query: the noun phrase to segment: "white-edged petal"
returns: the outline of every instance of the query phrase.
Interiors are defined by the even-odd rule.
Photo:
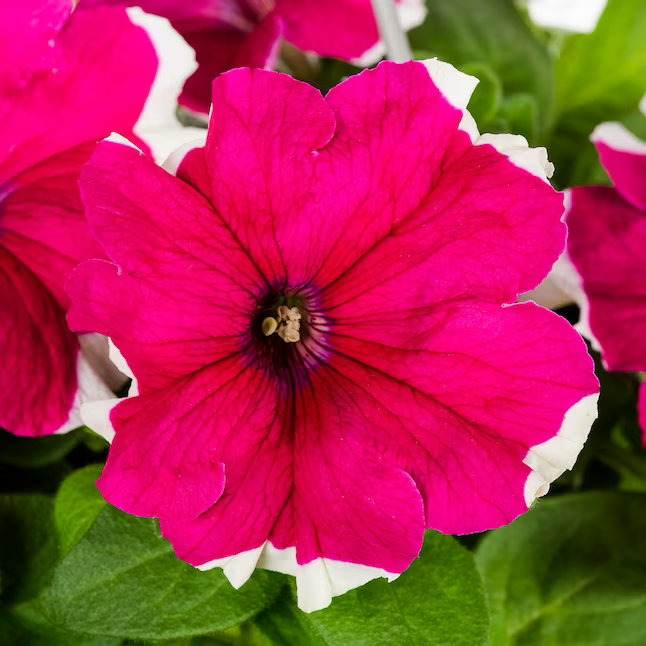
[[[333,597],[341,595],[352,589],[359,587],[377,578],[385,578],[390,582],[395,580],[399,575],[379,568],[325,558],[318,558],[308,563],[301,565],[297,563],[295,547],[277,549],[269,540],[258,547],[235,555],[214,560],[196,567],[200,570],[207,570],[220,566],[234,588],[238,589],[249,579],[255,567],[295,576],[297,588],[298,607],[305,612],[313,612],[329,606]]]
[[[548,183],[554,172],[554,165],[548,160],[547,151],[544,147],[530,148],[526,139],[522,135],[502,134],[483,134],[475,141],[476,145],[490,144],[499,152],[507,157],[514,165],[527,171]]]
[[[605,122],[597,126],[591,134],[590,140],[595,143],[603,143],[614,150],[642,155],[646,155],[646,143],[640,139],[621,124],[617,122]]]
[[[206,129],[194,127],[183,127],[179,126],[174,128],[165,128],[154,130],[150,130],[143,133],[142,137],[150,148],[153,157],[155,161],[167,170],[166,161],[179,149],[183,148],[188,144],[194,144],[192,147],[203,146],[206,139]],[[174,174],[178,163],[172,171],[168,171]],[[195,142],[203,142],[198,144]]]
[[[175,175],[180,164],[186,155],[192,150],[196,148],[204,147],[206,141],[207,131],[194,128],[189,129],[195,131],[192,139],[184,142],[170,153],[162,164],[162,168],[171,174]],[[189,130],[188,128],[184,130]]]
[[[110,412],[117,404],[124,400],[119,398],[112,398],[87,402],[81,406],[80,413],[83,422],[86,426],[105,439],[110,443],[113,441],[115,432],[110,420]]]
[[[130,375],[119,365],[114,361],[110,351],[110,341],[106,336],[96,333],[85,333],[76,335],[83,354],[88,363],[93,370],[107,386],[111,392],[117,392],[124,386],[127,380]]]
[[[83,425],[81,409],[85,402],[113,397],[113,393],[92,367],[90,363],[81,350],[77,357],[77,388],[67,420],[55,433],[60,434],[66,433]]]
[[[137,380],[122,354],[120,350],[113,343],[112,339],[108,339],[109,349],[109,355],[112,362],[126,375],[132,380],[128,392],[128,397],[130,397],[138,395],[138,384]]]
[[[564,471],[573,467],[580,452],[587,439],[592,425],[597,416],[597,408],[598,394],[586,395],[571,407],[565,414],[561,427],[557,435],[542,443],[531,448],[525,457],[523,462],[532,469],[526,481],[524,489],[524,496],[525,504],[529,507],[536,498],[544,495],[548,492],[550,484],[560,476]]]
[[[113,131],[112,133],[103,140],[109,142],[116,143],[130,147],[136,150],[142,154],[144,154],[138,146],[122,135]]]
[[[443,95],[452,106],[465,112],[467,106],[474,91],[479,82],[477,78],[464,73],[458,70],[454,66],[434,58],[424,60],[419,62],[424,65],[434,83]]]
[[[202,136],[202,128],[183,127],[176,116],[179,96],[186,80],[197,68],[194,51],[171,25],[167,19],[146,13],[136,6],[127,9],[131,21],[144,29],[153,43],[159,62],[157,72],[149,95],[143,110],[134,128],[134,132],[149,146],[153,158],[159,165],[175,150],[184,144]]]
[[[145,30],[153,45],[159,62],[156,75],[146,103],[134,130],[137,135],[143,138],[143,133],[160,128],[178,126],[179,124],[175,115],[178,97],[186,80],[197,68],[194,51],[171,25],[167,19],[146,13],[138,7],[131,7],[126,10],[131,21]]]

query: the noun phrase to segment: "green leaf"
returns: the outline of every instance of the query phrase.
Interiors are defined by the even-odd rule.
[[[19,437],[0,429],[0,461],[5,463],[23,467],[40,467],[55,462],[66,455],[80,440],[80,430],[60,435],[52,435],[41,437]]]
[[[493,71],[486,65],[482,63],[468,63],[459,68],[465,73],[475,77],[480,81],[475,90],[468,104],[468,109],[478,124],[484,124],[493,118],[499,107],[502,97],[502,89],[500,81]]]
[[[571,37],[564,47],[556,66],[556,86],[557,110],[562,121],[572,121],[581,126],[587,123],[588,132],[599,122],[621,118],[635,109],[646,88],[646,4],[641,0],[609,0],[594,32],[587,34],[578,34]]]
[[[80,541],[64,558],[56,569],[51,587],[40,597],[43,610],[48,619],[57,626],[79,633],[137,639],[166,639],[189,636],[224,630],[238,624],[262,610],[275,599],[284,583],[282,575],[259,571],[238,591],[233,589],[219,568],[206,572],[201,572],[176,558],[170,544],[160,536],[157,521],[129,516],[109,506],[98,514],[94,523]]]
[[[31,602],[10,610],[0,609],[0,637],[2,646],[119,646],[122,642],[119,638],[93,637],[85,637],[57,630],[40,614],[37,605]]]
[[[75,545],[90,528],[99,512],[107,505],[95,483],[101,473],[103,465],[93,464],[74,472],[63,482],[55,499],[54,517],[59,536],[62,552],[66,553]]]
[[[31,599],[36,596],[48,581],[58,557],[58,551],[53,520],[53,502],[50,497],[43,495],[18,494],[0,496],[0,569],[2,584],[0,599],[2,605],[14,605]]]
[[[272,646],[324,646],[328,643],[320,637],[311,624],[305,617],[304,613],[298,609],[295,599],[295,591],[292,586],[285,588],[275,604],[266,609],[256,617],[254,621],[268,638]],[[335,598],[332,603],[337,603]]]
[[[556,167],[555,181],[561,187],[596,183],[605,179],[594,148],[588,139],[595,126],[602,122],[629,119],[636,113],[638,104],[646,89],[646,3],[642,0],[609,0],[594,32],[574,35],[567,40],[556,66],[556,125],[547,148]]]
[[[492,646],[561,646],[640,646],[645,643],[646,627],[646,495],[609,492],[584,493],[545,499],[510,525],[496,530],[485,537],[477,552],[477,559],[485,580],[492,616]]]
[[[285,599],[258,618],[260,627],[272,638],[282,634],[282,641],[278,640],[273,643],[286,646],[291,642],[311,646],[398,646],[402,644],[444,646],[477,646],[488,643],[488,619],[482,583],[472,555],[462,547],[451,537],[428,531],[421,556],[393,583],[377,580],[334,599],[329,608],[308,615],[299,611]]]
[[[502,89],[505,97],[520,93],[532,95],[539,107],[539,128],[542,133],[551,123],[553,104],[553,63],[545,46],[538,40],[511,0],[490,0],[478,2],[471,0],[453,0],[447,1],[427,0],[427,17],[423,25],[411,31],[409,35],[413,49],[431,52],[435,56],[460,68],[466,64],[486,65],[502,83]],[[522,132],[526,137],[532,133]]]
[[[505,100],[502,105],[498,114],[498,118],[502,119],[507,125],[507,132],[514,133],[522,133],[529,141],[535,141],[538,136],[539,121],[538,106],[535,99],[530,94],[515,94]]]

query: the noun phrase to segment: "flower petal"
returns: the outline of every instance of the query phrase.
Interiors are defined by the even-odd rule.
[[[620,123],[603,123],[596,127],[591,136],[599,154],[600,160],[612,180],[615,187],[622,196],[626,200],[636,208],[642,210],[646,210],[646,183],[644,179],[646,175],[646,143],[635,136]]]
[[[208,29],[182,28],[181,24],[176,24],[186,40],[196,53],[199,69],[187,80],[180,98],[180,103],[191,110],[199,113],[208,114],[211,102],[211,91],[212,81],[221,74],[229,70],[240,67],[261,68],[272,67],[277,54],[277,49],[283,26],[282,20],[275,13],[270,13],[249,32],[228,27]]]
[[[643,251],[646,246],[646,215],[624,200],[615,189],[607,187],[587,187],[571,189],[571,203],[566,220],[569,229],[568,253],[582,280],[582,286],[590,309],[581,316],[602,348],[604,362],[610,370],[643,370],[646,366],[646,339],[643,333],[643,322],[646,318],[646,266],[634,260],[643,257]]]
[[[40,0],[23,0],[19,2],[5,3],[2,8],[2,20],[0,20],[0,42],[2,42],[2,58],[0,64],[0,77],[5,91],[13,86],[17,89],[25,87],[31,74],[47,71],[54,59],[54,48],[49,44],[57,35],[69,17],[72,7],[70,0],[51,0],[45,3]]]
[[[78,189],[78,174],[94,148],[94,143],[88,143],[54,156],[24,172],[13,180],[8,188],[11,192],[1,204],[2,231],[0,235],[0,243],[24,263],[43,283],[63,308],[67,308],[70,302],[62,287],[73,269],[79,262],[89,257],[104,258],[103,251],[89,231]]]
[[[49,69],[30,77],[18,94],[3,93],[0,100],[0,179],[6,180],[46,158],[84,142],[99,140],[113,131],[130,132],[140,114],[154,78],[157,62],[154,50],[145,33],[130,22],[123,7],[102,7],[94,10],[74,11],[63,29],[52,41],[54,53]],[[99,103],[96,96],[104,96],[105,100]],[[25,23],[21,32],[29,31]]]
[[[213,507],[195,519],[165,517],[161,528],[181,558],[201,567],[221,566],[236,586],[243,584],[260,558],[260,566],[296,574],[306,600],[311,597],[314,581],[320,581],[320,569],[333,561],[334,576],[328,579],[329,590],[321,598],[302,601],[309,610],[326,606],[332,596],[379,576],[394,576],[405,569],[421,548],[424,524],[421,498],[410,476],[401,469],[383,463],[366,447],[365,436],[373,430],[354,417],[355,401],[338,386],[338,375],[323,369],[311,374],[311,384],[295,395],[295,401],[272,388],[272,380],[248,369],[226,388],[227,394],[215,395],[222,404],[210,400],[208,417],[222,420],[214,430],[214,456],[223,462],[227,480],[222,496]],[[217,412],[220,405],[228,412],[233,398],[233,408],[246,407],[244,421]],[[233,437],[240,425],[245,427],[244,437]],[[224,379],[228,378],[229,366],[223,366]],[[260,550],[269,538],[268,553]],[[297,548],[290,559],[284,551]],[[118,440],[121,432],[114,413]],[[352,571],[344,577],[345,565]]]
[[[91,229],[116,264],[98,261],[87,261],[79,266],[68,283],[67,290],[76,301],[68,314],[69,325],[76,331],[96,330],[111,337],[138,378],[141,391],[163,387],[180,377],[242,349],[247,341],[248,319],[256,304],[255,293],[264,283],[248,257],[208,203],[191,188],[155,165],[152,161],[133,148],[109,142],[101,142],[83,171],[80,184]]]
[[[580,338],[564,319],[531,303],[504,307],[458,303],[410,313],[417,319],[418,337],[396,335],[397,320],[385,321],[379,341],[369,342],[363,339],[378,337],[351,323],[334,326],[331,338],[332,366],[354,384],[342,386],[362,403],[361,412],[384,430],[371,433],[373,445],[390,462],[394,460],[410,473],[424,496],[427,526],[450,534],[480,531],[508,522],[527,509],[524,485],[531,471],[525,462],[528,451],[558,434],[568,411],[579,401],[598,392],[598,383],[592,372],[592,362]],[[593,418],[586,417],[576,438],[576,454],[581,449]]]
[[[78,347],[75,337],[67,328],[63,310],[39,279],[10,252],[0,247],[0,352],[3,359],[0,387],[0,426],[17,435],[38,436],[56,432],[67,420],[77,387],[76,374]]]
[[[327,143],[333,132],[334,118],[317,89],[286,76],[260,70],[238,69],[222,75],[213,82],[213,106],[206,145],[203,150],[194,150],[185,157],[177,172],[178,177],[194,185],[205,195],[252,258],[269,284],[285,280],[286,274],[293,283],[304,282],[313,272],[317,258],[304,243],[318,238],[323,224],[311,201],[315,152]]]
[[[329,217],[323,243],[329,250],[315,280],[325,290],[333,284],[328,308],[352,302],[364,292],[390,280],[384,288],[383,302],[397,302],[405,292],[412,299],[438,299],[474,295],[500,302],[516,300],[517,293],[535,286],[545,275],[564,246],[565,226],[560,222],[562,198],[550,187],[513,164],[490,145],[473,146],[467,133],[459,129],[463,113],[449,102],[465,103],[466,87],[448,100],[442,96],[420,62],[398,66],[383,62],[379,67],[356,76],[334,88],[326,99],[334,108],[337,125],[333,140],[320,153],[317,164],[325,197],[322,209]]]

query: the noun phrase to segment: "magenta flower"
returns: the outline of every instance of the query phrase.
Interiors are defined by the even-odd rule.
[[[601,162],[613,181],[614,187],[591,186],[571,189],[566,219],[569,231],[567,252],[580,280],[580,288],[575,295],[581,308],[582,332],[591,338],[601,351],[605,366],[611,370],[634,371],[646,371],[646,267],[643,262],[646,245],[646,145],[618,123],[605,123],[597,127],[592,137],[598,150]],[[642,413],[642,427],[646,430],[646,413]]]
[[[157,59],[145,33],[131,24],[122,8],[104,8],[70,15],[70,1],[34,2],[3,3],[0,13],[0,31],[3,51],[0,66],[0,321],[0,348],[3,359],[0,387],[0,426],[18,435],[41,435],[70,429],[81,424],[78,412],[81,397],[105,397],[109,392],[80,353],[78,339],[67,328],[64,314],[70,302],[62,287],[73,268],[84,259],[104,254],[89,232],[77,186],[78,176],[98,140],[114,130],[130,133],[143,107],[155,73]]]
[[[139,395],[105,405],[115,440],[98,486],[108,501],[131,514],[156,517],[179,557],[202,569],[220,565],[235,587],[243,584],[256,566],[296,575],[302,609],[326,607],[331,598],[378,576],[394,579],[419,553],[425,527],[463,534],[499,526],[519,515],[576,458],[595,415],[597,383],[583,340],[562,318],[533,304],[511,305],[518,292],[537,285],[564,246],[561,197],[545,181],[546,151],[530,151],[521,136],[479,136],[465,108],[475,83],[446,64],[432,61],[380,65],[338,85],[324,99],[316,89],[277,73],[242,68],[222,75],[213,83],[213,105],[206,145],[186,153],[174,178],[131,147],[101,143],[83,173],[80,186],[91,226],[113,262],[92,260],[79,265],[67,287],[74,303],[67,318],[73,328],[109,334],[138,379]]]
[[[81,7],[115,4],[137,5],[147,12],[168,18],[176,29],[195,50],[199,68],[187,81],[180,99],[181,104],[198,113],[208,113],[211,99],[211,81],[225,71],[239,67],[273,68],[277,57],[279,40],[281,36],[301,49],[346,60],[358,59],[379,42],[379,36],[370,0],[239,0],[81,0]],[[401,13],[405,26],[409,28],[422,22],[425,12],[422,0],[397,0],[401,5]]]

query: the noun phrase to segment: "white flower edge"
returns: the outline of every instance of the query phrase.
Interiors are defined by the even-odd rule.
[[[425,67],[431,79],[450,105],[462,111],[462,118],[458,127],[469,135],[471,140],[474,144],[480,135],[475,120],[469,112],[467,106],[474,91],[479,82],[477,78],[457,70],[455,67],[436,58],[417,61]]]
[[[145,30],[153,45],[159,62],[157,71],[152,87],[141,114],[133,130],[135,134],[148,145],[156,163],[161,164],[173,151],[187,142],[200,137],[203,129],[194,127],[183,127],[176,117],[179,96],[186,80],[197,68],[194,50],[188,45],[167,19],[143,12],[139,7],[132,7],[127,9],[130,20],[135,24]]]
[[[594,144],[601,143],[606,145],[610,148],[617,151],[640,155],[646,155],[646,143],[640,139],[619,122],[605,122],[598,125],[591,134],[590,139]]]
[[[55,431],[56,434],[63,434],[75,429],[84,424],[82,416],[82,409],[86,402],[97,400],[103,400],[113,396],[113,392],[94,369],[82,350],[80,348],[76,362],[77,387],[67,419],[60,428]]]
[[[544,495],[549,491],[550,484],[566,471],[572,468],[588,437],[591,427],[597,416],[598,393],[584,396],[566,412],[561,427],[556,435],[548,440],[529,449],[523,461],[528,466],[532,469],[524,485],[524,497],[525,503],[529,509],[535,499]]]
[[[480,134],[476,123],[467,108],[469,102],[479,80],[458,70],[449,64],[435,58],[419,61],[425,66],[432,80],[441,93],[452,106],[462,111],[462,117],[459,128],[467,133],[474,145],[490,145],[496,150],[507,157],[512,164],[527,171],[547,183],[554,173],[554,165],[549,161],[546,149],[542,147],[536,148],[530,148],[526,139],[522,135],[504,134]]]
[[[80,417],[86,426],[105,439],[108,443],[112,443],[115,433],[110,418],[111,410],[124,399],[114,397],[111,390],[108,395],[98,396],[84,402],[80,407]],[[133,373],[122,354],[112,341],[108,338],[108,352],[110,360],[121,372],[132,380],[127,397],[138,395],[138,385]]]
[[[426,18],[427,10],[423,0],[400,0],[395,6],[400,26],[404,31],[408,31],[422,24]],[[359,57],[350,61],[350,62],[359,67],[371,67],[384,57],[386,53],[386,48],[384,42],[379,40],[371,47]]]
[[[225,575],[235,589],[240,588],[250,577],[256,567],[290,575],[296,577],[298,608],[309,613],[329,607],[333,597],[341,595],[352,589],[359,587],[377,578],[386,578],[390,583],[400,575],[375,567],[321,557],[303,565],[296,563],[296,548],[277,549],[269,540],[258,547],[238,554],[210,561],[197,567],[201,570],[207,570],[221,566]]]
[[[530,148],[526,139],[522,135],[504,134],[483,134],[475,141],[475,145],[483,145],[488,144],[492,146],[499,152],[507,157],[512,164],[527,171],[547,183],[554,173],[554,167],[548,158],[547,151],[544,147]]]
[[[196,148],[200,148],[205,146],[207,135],[207,131],[195,128],[191,129],[198,131],[197,136],[193,137],[191,140],[182,142],[181,145],[173,149],[162,164],[162,168],[172,175],[176,175],[177,169],[186,155],[192,150]]]
[[[158,59],[158,66],[154,81],[142,112],[134,128],[135,133],[140,137],[142,132],[168,127],[175,127],[180,125],[176,117],[177,100],[185,82],[198,68],[194,51],[171,25],[168,20],[159,16],[148,14],[138,7],[128,7],[127,12],[130,20],[145,31],[151,41]]]

